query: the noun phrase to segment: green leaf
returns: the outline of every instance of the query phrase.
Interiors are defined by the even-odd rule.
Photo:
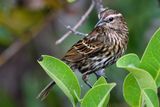
[[[156,92],[150,89],[145,89],[141,92],[143,92],[144,97],[147,107],[159,107],[159,101],[156,93],[154,93]]]
[[[107,84],[107,81],[106,80],[102,75],[95,83],[92,88],[93,88],[100,85]],[[75,96],[76,95],[78,100],[80,101],[78,102],[82,102],[82,98],[81,100],[76,94],[75,92]],[[108,104],[109,98],[109,94],[106,100],[106,104]]]
[[[65,63],[58,59],[47,55],[43,55],[42,58],[42,60],[38,61],[39,63],[46,72],[56,83],[59,87],[66,95],[70,100],[72,103],[74,107],[75,107],[76,103],[78,102],[76,97],[74,93],[75,92],[78,97],[80,97],[81,89],[78,81],[75,75],[74,74],[74,73]]]
[[[157,94],[157,87],[155,82],[151,75],[147,72],[145,70],[134,67],[131,67],[128,69],[131,73],[132,71],[132,73],[137,81],[141,89],[147,88],[150,87],[148,88],[153,89]]]
[[[99,85],[106,84],[108,82],[106,80],[102,75],[95,83],[93,86],[94,87]],[[106,107],[109,101],[110,97],[110,92],[106,99],[103,106]]]
[[[108,82],[106,80],[102,75],[95,83],[93,86],[94,87],[102,84],[106,84]]]
[[[106,101],[109,99],[107,99],[110,92],[116,84],[114,83],[109,84],[105,83],[103,84],[98,85],[94,85],[94,87],[87,92],[87,93],[82,100],[81,105],[81,107],[106,107]],[[100,83],[101,80],[97,80],[100,81],[97,83]],[[103,79],[102,81],[104,82]],[[102,79],[101,77],[100,79]]]
[[[160,28],[159,28],[152,37],[146,49],[140,62],[140,67],[144,69],[152,75],[156,82],[158,87],[160,87]]]
[[[117,61],[117,67],[123,68],[129,71],[131,73],[126,77],[123,88],[124,92],[123,94],[124,94],[125,99],[129,105],[136,107],[141,107],[141,105],[142,99],[140,98],[144,98],[147,97],[139,93],[143,93],[144,91],[144,89],[149,89],[155,92],[156,94],[157,92],[157,87],[155,82],[151,75],[146,71],[142,69],[138,68],[139,62],[140,62],[138,57],[136,56],[138,55],[133,54],[129,54],[127,55],[126,55],[121,58]],[[152,99],[152,97],[148,96],[148,99]],[[146,102],[146,99],[145,98],[146,103],[148,100]]]
[[[123,94],[125,99],[130,106],[137,107],[141,107],[139,106],[141,103],[141,92],[140,87],[139,87],[137,82],[132,73],[131,73],[128,75],[127,76],[124,81],[123,88]]]
[[[117,67],[124,68],[128,67],[127,68],[130,66],[133,66],[138,67],[140,63],[140,59],[139,58],[136,54],[131,53],[126,55],[125,55],[119,59],[116,63]]]
[[[138,55],[133,54],[130,54],[126,55],[120,58],[117,62],[117,67],[123,68],[126,69],[132,73],[137,81],[139,86],[141,87],[139,88],[143,88],[142,89],[150,87],[152,89],[156,92],[157,92],[157,87],[155,82],[151,75],[146,71],[142,69],[136,67],[137,64],[138,66],[139,62],[140,62],[138,57],[136,56]]]

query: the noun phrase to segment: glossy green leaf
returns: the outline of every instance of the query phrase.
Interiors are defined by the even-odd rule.
[[[121,57],[117,62],[117,64],[116,62],[117,67],[124,68],[128,68],[133,66],[134,68],[134,66],[137,67],[139,66],[140,62],[140,61],[139,57],[135,54],[131,53],[132,54],[128,54]]]
[[[159,107],[159,101],[156,93],[154,93],[156,92],[151,89],[144,89],[142,92],[144,96],[144,97],[147,107]]]
[[[103,76],[101,77],[94,83],[93,87],[103,84],[106,84],[108,82],[106,80]]]
[[[140,98],[147,98],[145,97],[147,96],[145,96],[139,93],[145,92],[144,91],[144,89],[149,89],[155,92],[156,94],[157,92],[157,87],[155,82],[151,75],[146,71],[142,69],[138,68],[138,66],[140,61],[137,55],[133,54],[130,54],[126,55],[121,58],[117,61],[117,66],[121,68],[123,68],[129,71],[130,73],[126,78],[124,84],[124,88],[123,86],[124,94],[123,92],[125,99],[129,105],[137,107],[141,107],[141,103],[142,99]],[[152,97],[148,96],[147,97],[151,100]],[[145,99],[146,104],[148,100]],[[135,93],[136,91],[136,95]]]
[[[103,76],[101,77],[97,80],[93,86],[94,87],[100,85],[108,83],[107,82],[106,80]],[[106,99],[103,105],[105,107],[106,107],[109,101],[110,97],[110,92]]]
[[[106,103],[108,96],[110,92],[116,84],[114,83],[109,84],[105,83],[103,84],[97,85],[97,82],[96,84],[93,88],[89,90],[82,100],[81,105],[81,107],[106,107]],[[99,84],[100,82],[102,80],[99,80]],[[103,79],[102,81],[104,82]],[[100,79],[102,79],[101,77]]]
[[[58,59],[47,55],[43,55],[42,58],[42,60],[38,61],[39,63],[46,72],[56,83],[59,87],[66,95],[70,100],[72,103],[74,107],[78,101],[74,93],[75,92],[78,97],[80,97],[81,89],[78,81],[76,77],[73,72],[65,63]]]
[[[151,39],[144,53],[140,63],[140,67],[144,69],[152,75],[156,82],[158,87],[160,87],[160,27],[155,33]]]
[[[133,74],[130,73],[129,76],[128,74],[124,81],[123,86],[123,94],[125,99],[130,106],[136,107],[140,107],[141,103],[140,105],[141,101],[141,92],[140,87],[139,87],[137,82],[133,75]]]
[[[130,73],[129,76],[128,74],[124,81],[123,88],[123,94],[125,99],[130,106],[136,107],[140,107],[141,103],[141,91],[140,87],[139,87],[137,82],[133,75],[133,74]]]
[[[157,87],[155,82],[151,75],[146,71],[135,66],[138,66],[140,61],[139,60],[138,56],[134,54],[129,54],[127,55],[126,55],[122,57],[117,61],[117,65],[118,67],[126,69],[132,73],[137,81],[140,87],[140,88],[144,89],[142,88],[148,88],[148,87],[152,89],[156,92],[157,92]]]

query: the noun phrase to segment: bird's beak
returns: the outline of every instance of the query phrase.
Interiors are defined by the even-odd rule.
[[[104,25],[105,23],[102,18],[97,22],[98,23],[94,26],[96,27]]]

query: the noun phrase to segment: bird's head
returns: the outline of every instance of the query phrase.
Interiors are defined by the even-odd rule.
[[[117,30],[121,30],[129,32],[128,31],[127,23],[126,23],[122,14],[114,10],[110,9],[104,9],[99,13],[98,18],[99,16],[99,20],[95,27],[101,27],[109,29]]]

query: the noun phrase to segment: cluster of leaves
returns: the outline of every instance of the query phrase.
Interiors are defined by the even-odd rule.
[[[76,77],[74,73],[70,68],[70,67],[60,60],[56,58],[46,55],[44,55],[42,56],[43,60],[41,61],[39,61],[39,63],[46,72],[56,83],[59,87],[65,94],[70,100],[72,103],[73,107],[75,107],[78,102],[82,103],[81,104],[81,107],[104,107],[106,106],[109,99],[109,94],[112,89],[115,85],[115,83],[112,83],[108,84],[105,79],[104,77],[99,78],[93,86],[86,94],[81,100],[80,98],[81,92],[81,88],[77,78]]]
[[[144,105],[147,105],[147,107],[159,107],[159,103],[157,93],[157,88],[159,88],[160,86],[160,74],[159,76],[160,70],[160,30],[159,28],[155,34],[154,34],[147,47],[141,59],[141,61],[136,54],[129,54],[124,56],[117,61],[117,66],[121,68],[123,68],[129,71],[130,72],[125,79],[123,87],[123,92],[126,102],[130,105],[134,107],[140,107]]]
[[[145,51],[143,56],[140,60],[136,54],[129,54],[124,56],[117,61],[117,67],[122,68],[123,68],[129,71],[129,73],[126,77],[124,82],[123,91],[124,96],[126,101],[130,106],[137,107],[142,107],[146,105],[148,106],[146,107],[159,107],[159,103],[157,93],[157,89],[160,85],[160,74],[159,76],[160,68],[160,55],[159,57],[160,51],[160,28],[153,36],[150,42]],[[70,68],[70,67],[60,60],[56,58],[46,55],[42,55],[43,60],[37,62],[39,62],[39,63],[46,72],[56,83],[59,87],[71,101],[73,105],[73,107],[75,107],[78,102],[80,102],[81,106],[82,107],[106,107],[107,104],[109,100],[110,94],[109,95],[110,92],[116,84],[114,83],[107,83],[104,77],[99,78],[95,83],[92,88],[88,91],[82,99],[80,98],[81,90],[78,80],[73,72]]]

